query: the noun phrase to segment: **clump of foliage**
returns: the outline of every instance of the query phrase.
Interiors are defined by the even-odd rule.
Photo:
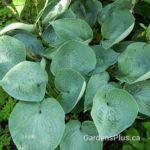
[[[50,1],[46,0],[44,7],[39,9],[37,4],[35,5],[37,17],[34,24],[29,24],[21,22],[17,22],[4,27],[0,32],[0,87],[12,97],[19,100],[12,112],[9,119],[9,129],[13,140],[16,146],[20,150],[42,150],[52,150],[56,149],[67,150],[72,150],[72,146],[76,150],[98,150],[103,149],[103,141],[84,141],[84,135],[94,136],[98,136],[110,138],[119,134],[131,126],[139,115],[143,115],[150,116],[150,80],[150,62],[149,25],[147,24],[149,17],[145,16],[142,22],[138,22],[143,16],[143,11],[139,12],[139,7],[147,2],[140,2],[133,0],[115,0],[114,2],[93,0],[75,0],[71,2],[71,0],[60,0]],[[26,1],[21,1],[21,7],[19,1],[13,1],[17,12],[20,17]],[[124,149],[130,147],[125,144]],[[136,145],[129,143],[131,147]],[[143,126],[147,128],[146,122]]]

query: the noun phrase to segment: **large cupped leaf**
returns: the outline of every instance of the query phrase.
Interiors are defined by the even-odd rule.
[[[129,83],[129,84],[132,83],[145,80],[149,78],[150,78],[150,62],[149,64],[150,56],[150,44],[145,43],[141,42],[136,42],[134,43],[129,45],[125,50],[118,58],[118,69],[120,73],[116,73],[116,77],[120,80]]]
[[[9,70],[10,69],[15,65],[26,59],[26,52],[24,44],[18,40],[12,37],[8,36],[4,35],[6,36],[1,36],[0,39],[0,81]]]
[[[101,45],[96,45],[92,46],[92,48],[94,51],[96,55],[97,62],[96,67],[92,72],[93,73],[97,73],[102,72],[109,68],[109,67],[117,62],[117,59],[119,55],[119,53],[117,53],[111,49],[109,49],[105,50]]]
[[[132,124],[135,120],[138,113],[138,107],[136,102],[133,96],[128,93],[127,91],[120,89],[114,88],[116,89],[108,89],[101,91],[101,90],[97,92],[95,96],[93,101],[93,105],[91,113],[92,117],[97,129],[100,136],[105,137],[111,137],[117,135],[127,128],[132,125]]]
[[[61,19],[51,22],[51,24],[53,27],[58,36],[65,41],[68,40],[77,40],[90,42],[92,40],[93,36],[93,32],[89,25],[84,21],[80,19],[74,18],[64,18],[62,19]]]
[[[63,110],[59,104],[56,100],[52,98],[49,98],[39,103],[23,102],[19,102],[15,107],[10,116],[9,121],[9,127],[12,138],[18,149],[19,150],[54,150],[60,142],[63,135],[65,129],[65,125],[64,121],[65,115]]]
[[[132,0],[131,1],[129,0],[115,0],[114,2],[109,4],[105,6],[99,14],[98,17],[98,22],[101,24],[105,22],[105,19],[106,21],[108,17],[109,18],[113,12],[115,12],[119,10],[124,10],[129,11],[131,12],[133,8],[134,4],[133,6]]]
[[[83,95],[85,90],[86,84],[84,77],[78,72],[74,70],[70,69],[62,69],[56,74],[55,83],[56,87],[61,93],[61,97],[60,102],[64,109],[66,113],[70,112],[75,106],[81,98]]]
[[[126,37],[129,35],[132,30],[133,29],[135,20],[133,16],[129,11],[123,10],[118,10],[114,12],[112,12],[112,14],[102,23],[102,27],[101,29],[102,35],[104,39],[102,42],[103,47],[107,49],[108,48],[109,48],[115,44],[121,41]]]
[[[24,43],[24,44],[26,48],[26,49],[29,53],[38,54],[42,53],[44,51],[44,47],[43,46],[37,38],[32,34],[28,32],[24,32],[22,33],[18,33],[15,35],[14,36],[14,37]]]
[[[98,138],[98,133],[93,122],[91,121],[86,121],[81,124],[80,122],[76,120],[73,120],[66,124],[65,132],[61,141],[60,145],[60,149],[63,150],[102,150],[102,143],[101,141],[91,140],[93,139],[91,138],[96,139],[97,136]]]
[[[88,24],[83,20],[75,18],[63,18],[61,19],[56,20],[52,22],[51,22],[50,26],[45,31],[43,36],[46,41],[52,46],[56,46],[61,43],[70,40],[74,40],[90,42],[91,41],[93,37],[93,33],[92,30]]]
[[[99,14],[98,21],[101,25],[101,30],[103,38],[102,44],[105,49],[107,49],[111,47],[115,44],[120,42],[122,40],[127,37],[132,30],[134,26],[135,20],[131,12],[132,12],[133,6],[132,2],[128,0],[117,0],[105,6]]]
[[[1,82],[1,84],[3,88],[8,94],[17,99],[25,101],[40,101],[44,98],[46,86],[48,79],[48,77],[46,71],[41,67],[39,63],[25,61],[16,65],[11,69],[10,69],[4,77]]]
[[[105,87],[106,85],[107,87],[107,83],[109,79],[109,76],[107,72],[102,72],[104,73],[96,74],[97,75],[92,75],[88,82],[85,94],[84,109],[84,111],[86,111],[92,108],[93,103],[93,99],[97,91]]]
[[[61,69],[66,68],[70,68],[78,71],[84,74],[87,74],[95,68],[96,64],[96,57],[94,51],[87,45],[83,43],[76,41],[71,41],[67,42],[60,47],[58,51],[55,55],[52,60],[51,69],[52,73],[55,74]]]
[[[146,81],[144,81],[136,83],[132,85],[128,85],[126,88],[135,98],[139,108],[139,112],[146,115],[150,116],[150,81],[148,80]]]

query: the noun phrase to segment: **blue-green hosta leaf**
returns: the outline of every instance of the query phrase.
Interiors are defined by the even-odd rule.
[[[13,30],[17,29],[24,30],[30,32],[34,32],[36,29],[36,25],[34,24],[28,24],[17,22],[18,23],[13,23],[5,27],[1,30],[0,31],[0,35],[2,35]]]
[[[132,30],[133,29],[135,20],[132,14],[128,11],[123,10],[119,10],[112,13],[102,24],[102,28],[101,29],[102,35],[104,39],[102,42],[103,47],[107,49],[114,45],[115,44],[121,41],[126,37],[127,37]]]
[[[57,1],[55,0],[56,1],[52,2],[52,7],[50,3],[49,7],[48,5],[48,9],[47,7],[45,11],[47,11],[43,13],[42,19],[42,23],[43,25],[47,25],[51,21],[55,19],[66,11],[69,6],[71,2],[71,0],[60,0],[54,7],[54,2],[55,4],[58,0]]]
[[[55,47],[66,41],[71,40],[85,41],[89,42],[91,41],[93,37],[93,33],[91,29],[87,23],[80,19],[74,18],[63,18],[52,22],[46,29],[43,34],[43,38],[47,43],[48,41],[49,45]]]
[[[98,21],[100,24],[104,23],[107,19],[108,18],[110,17],[113,12],[120,10],[132,11],[134,5],[133,4],[130,0],[115,0],[114,2],[106,5],[99,14],[98,17]]]
[[[4,35],[6,36],[1,36],[0,39],[0,81],[9,70],[10,69],[15,65],[26,59],[26,52],[24,44],[18,40],[12,37],[8,36]]]
[[[43,36],[46,41],[52,46],[56,46],[63,42],[70,40],[74,40],[90,42],[93,38],[93,34],[92,30],[88,24],[84,21],[80,19],[74,18],[63,18],[61,19],[56,20],[52,22],[51,22],[50,26],[45,31]]]
[[[23,10],[25,6],[26,0],[12,0],[13,4],[15,7],[19,15],[20,15]]]
[[[86,83],[84,77],[78,72],[74,70],[70,69],[62,69],[56,74],[55,83],[56,88],[61,92],[61,98],[60,102],[66,113],[70,112],[75,106],[81,98],[83,95],[86,87]]]
[[[73,120],[66,124],[65,132],[61,141],[60,145],[60,149],[63,150],[102,150],[102,145],[103,145],[101,141],[95,141],[97,140],[91,141],[87,139],[91,137],[95,137],[99,135],[98,134],[94,124],[92,121],[86,121],[81,124],[78,120]]]
[[[106,90],[108,89],[101,91],[101,90],[97,92],[94,98],[93,105],[91,113],[93,119],[99,134],[101,136],[111,137],[117,135],[130,126],[131,126],[135,119],[138,113],[138,107],[136,102],[133,96],[131,95],[126,91],[121,89],[118,89],[114,88],[116,89],[112,89]]]
[[[136,83],[132,85],[128,85],[126,89],[135,97],[137,103],[139,108],[139,112],[146,115],[150,116],[150,81],[148,80],[146,81],[144,81]]]
[[[66,68],[70,68],[78,71],[84,74],[87,74],[95,68],[96,64],[96,57],[93,50],[87,45],[86,45],[83,43],[76,41],[70,41],[65,43],[59,48],[59,49],[55,56],[53,57],[51,66],[51,70],[53,74],[55,74],[61,69]]]
[[[15,38],[23,42],[28,52],[34,53],[35,54],[39,54],[43,52],[44,50],[44,48],[40,42],[41,41],[38,41],[36,37],[30,33],[26,32],[22,33],[19,33],[13,36],[15,37]]]
[[[40,101],[44,98],[46,86],[48,79],[48,77],[46,71],[41,67],[39,63],[32,62],[26,61],[24,61],[16,65],[8,71],[4,77],[1,82],[3,88],[8,94],[17,99],[25,101]]]
[[[48,98],[43,101],[39,103],[23,102],[19,102],[15,107],[10,116],[9,121],[9,127],[12,138],[14,142],[19,150],[32,150],[54,150],[60,142],[63,135],[63,133],[65,129],[65,125],[64,121],[65,115],[63,110],[59,104],[55,99],[51,98]]]
[[[85,41],[90,42],[93,38],[93,32],[89,25],[86,22],[81,19],[75,18],[65,18],[57,20],[56,20],[52,22],[51,23],[51,24],[53,27],[55,31],[59,38],[63,40],[63,41],[70,40],[74,40]]]
[[[126,82],[130,84],[136,82],[145,80],[149,78],[150,78],[150,62],[149,64],[150,56],[150,45],[146,43],[140,42],[135,42],[137,43],[130,44],[126,49],[118,58],[118,68],[121,73],[117,75],[116,75],[119,80]]]
[[[117,62],[117,58],[119,55],[119,53],[117,53],[111,49],[109,49],[105,50],[101,45],[94,45],[96,46],[92,46],[92,48],[94,51],[96,55],[97,62],[96,67],[92,72],[93,73],[97,73],[102,72],[109,68],[109,67]]]
[[[88,82],[87,87],[85,94],[84,109],[84,111],[86,111],[92,108],[93,103],[93,99],[97,91],[105,87],[106,86],[109,79],[109,76],[107,72],[104,72],[99,74],[93,75],[92,75]]]
[[[97,18],[98,14],[101,10],[102,9],[102,5],[101,2],[100,2],[97,0],[76,0],[71,6],[72,10],[76,13],[77,16],[85,20],[86,21],[92,26],[96,23]]]

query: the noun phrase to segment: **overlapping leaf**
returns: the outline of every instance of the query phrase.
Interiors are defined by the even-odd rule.
[[[105,50],[101,45],[94,45],[96,46],[92,46],[92,48],[94,51],[96,55],[97,62],[96,67],[92,72],[93,73],[97,73],[105,71],[106,69],[117,62],[117,58],[119,55],[119,53],[117,53],[111,49],[109,49]]]
[[[19,33],[15,35],[14,36],[14,37],[24,43],[24,44],[26,48],[29,53],[39,54],[43,52],[44,50],[44,48],[40,42],[41,41],[38,41],[36,37],[30,33],[26,32],[22,33]]]
[[[25,61],[16,65],[11,69],[10,69],[4,77],[1,82],[1,84],[3,88],[8,94],[17,99],[25,101],[40,101],[44,98],[45,94],[46,85],[48,80],[48,77],[46,71],[41,67],[39,63]]]
[[[150,89],[150,81],[148,80],[149,81],[144,81],[136,83],[132,85],[128,85],[126,88],[135,98],[139,108],[139,112],[146,115],[150,116],[150,91],[149,93]]]
[[[88,24],[84,21],[80,19],[74,18],[64,18],[56,20],[52,22],[51,22],[50,26],[46,29],[43,35],[43,38],[52,46],[56,46],[66,41],[70,40],[74,40],[90,42],[91,41],[93,37],[93,33],[92,30]]]
[[[92,121],[86,121],[81,124],[78,120],[72,120],[74,121],[70,121],[66,126],[65,132],[64,134],[61,142],[60,145],[61,150],[73,150],[71,149],[78,150],[102,150],[102,142],[100,141],[90,141],[90,137],[94,137],[98,136],[97,130],[96,130],[95,126]]]
[[[53,150],[57,147],[61,140],[65,127],[65,123],[64,121],[65,115],[63,110],[59,104],[56,100],[52,98],[49,98],[39,103],[19,102],[15,107],[10,116],[9,121],[9,127],[12,138],[14,142],[19,150],[27,150],[31,149],[38,150],[44,149],[45,150]]]
[[[24,44],[18,40],[12,37],[8,36],[4,35],[6,36],[1,36],[0,39],[0,78],[1,80],[4,76],[9,70],[10,69],[15,65],[26,59],[26,52]]]
[[[101,24],[105,22],[105,19],[106,21],[108,17],[109,18],[113,12],[115,12],[119,10],[132,11],[132,10],[134,6],[132,1],[128,0],[116,0],[112,3],[110,3],[104,7],[100,13],[99,12],[98,18],[98,22]]]
[[[68,40],[77,39],[75,40],[87,41],[91,41],[93,37],[93,33],[91,28],[90,27],[86,22],[81,19],[73,18],[62,18],[64,19],[60,19],[52,22],[51,24],[53,27],[58,36],[65,41]]]
[[[97,91],[105,87],[106,85],[107,87],[107,83],[109,79],[109,76],[107,72],[102,72],[104,73],[96,74],[97,75],[92,75],[88,82],[85,94],[84,109],[84,111],[86,111],[92,108],[93,103],[93,99]]]
[[[136,82],[145,80],[149,78],[150,78],[150,62],[149,64],[150,56],[150,45],[146,43],[140,42],[136,42],[134,43],[129,45],[126,49],[118,58],[118,68],[120,72],[121,73],[116,73],[116,77],[120,80],[126,82],[130,84]]]
[[[43,38],[50,46],[55,47],[56,47],[62,43],[63,43],[63,40],[60,39],[56,33],[52,25],[49,25],[46,29],[43,34]]]
[[[97,0],[76,0],[71,6],[72,10],[74,11],[77,16],[85,20],[86,21],[92,26],[96,23],[97,18],[98,14],[101,10],[102,9],[102,5],[101,2],[100,2]]]
[[[123,10],[118,10],[114,12],[113,12],[110,17],[107,18],[102,25],[101,31],[104,39],[102,42],[103,47],[107,49],[108,48],[109,48],[115,44],[121,41],[126,37],[127,37],[132,30],[133,29],[135,20],[133,16],[130,12]]]
[[[79,71],[80,73],[87,74],[95,68],[96,64],[96,57],[93,50],[87,45],[86,45],[83,43],[76,41],[71,41],[67,42],[59,48],[59,49],[55,56],[53,57],[51,65],[51,70],[53,74],[55,74],[61,69],[66,68],[70,68]]]
[[[135,20],[132,14],[131,13],[133,6],[132,2],[127,0],[118,0],[110,4],[105,6],[99,14],[98,20],[101,25],[101,30],[103,38],[103,39],[102,43],[103,47],[107,49],[111,47],[115,44],[119,42],[129,35],[129,34],[132,30],[133,29]]]
[[[135,119],[138,113],[138,107],[136,102],[132,95],[130,95],[127,91],[120,89],[110,89],[106,88],[106,89],[102,91],[98,91],[94,98],[93,105],[91,113],[93,119],[96,127],[100,136],[105,137],[111,137],[117,135],[130,126],[131,126]]]
[[[86,87],[86,83],[85,80],[80,73],[74,70],[70,69],[62,69],[56,74],[55,83],[56,87],[61,93],[61,98],[60,102],[64,109],[66,113],[70,112],[75,106],[83,95]]]

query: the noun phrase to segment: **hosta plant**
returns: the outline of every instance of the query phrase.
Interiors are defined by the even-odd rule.
[[[103,139],[100,141],[85,141],[83,136],[97,136],[110,138],[119,134],[132,125],[138,114],[150,116],[150,83],[148,79],[150,78],[150,44],[146,41],[122,41],[131,36],[136,23],[136,19],[134,15],[135,0],[118,0],[103,4],[97,0],[60,0],[50,1],[46,0],[45,5],[37,17],[35,24],[31,24],[20,22],[13,23],[7,26],[0,31],[0,85],[3,90],[18,101],[11,114],[9,120],[9,129],[14,143],[19,150],[103,150]],[[16,8],[21,15],[22,8]],[[81,115],[86,117],[80,117]]]

